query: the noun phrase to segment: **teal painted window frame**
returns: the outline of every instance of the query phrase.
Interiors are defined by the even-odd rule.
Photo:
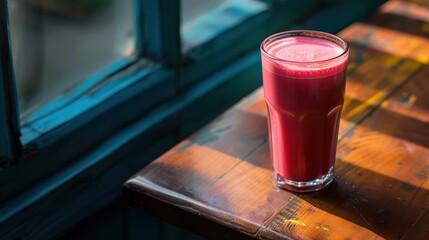
[[[0,6],[0,174],[2,169],[14,162],[19,158],[21,149],[21,144],[19,140],[20,134],[16,92],[15,87],[13,67],[10,46],[10,37],[8,29],[9,24],[8,19],[7,1],[1,1]]]

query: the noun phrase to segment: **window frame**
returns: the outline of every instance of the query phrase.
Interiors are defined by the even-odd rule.
[[[4,168],[12,163],[16,162],[20,155],[21,150],[20,135],[19,114],[18,109],[13,67],[10,47],[10,42],[7,1],[2,1],[0,4],[0,134],[0,170]]]
[[[140,50],[144,56],[156,61],[163,63],[168,68],[176,68],[181,65],[181,47],[180,24],[180,0],[160,0],[154,1],[142,0],[138,0],[139,11],[137,13],[141,22],[138,24],[143,35],[140,39],[141,43]]]

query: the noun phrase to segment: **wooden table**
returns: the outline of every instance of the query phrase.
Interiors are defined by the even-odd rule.
[[[272,180],[272,167],[268,151],[266,110],[261,88],[243,100],[196,134],[176,146],[128,180],[124,186],[124,197],[127,204],[151,213],[210,238],[231,239],[255,238],[264,239],[373,239],[381,238],[396,239],[429,239],[429,65],[429,4],[391,1],[381,7],[378,13],[365,22],[353,24],[339,34],[351,44],[351,53],[347,79],[346,99],[342,116],[335,171],[336,175],[335,182],[323,191],[303,194],[297,194],[276,188]]]

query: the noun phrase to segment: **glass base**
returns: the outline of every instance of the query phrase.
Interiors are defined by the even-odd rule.
[[[327,174],[322,176],[323,177],[310,181],[295,181],[286,179],[281,176],[281,175],[274,173],[274,180],[276,184],[279,188],[295,192],[301,192],[299,193],[306,192],[317,191],[322,189],[324,188],[332,182],[333,182],[334,177],[333,168],[331,168]]]

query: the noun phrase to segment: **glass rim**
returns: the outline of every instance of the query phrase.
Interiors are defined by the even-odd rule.
[[[292,30],[288,31],[285,31],[270,35],[261,42],[260,48],[261,52],[265,55],[274,60],[283,62],[299,64],[318,63],[322,63],[331,61],[337,59],[341,58],[349,52],[349,46],[347,42],[341,38],[333,34],[325,32],[313,30]],[[301,36],[305,37],[322,39],[328,41],[332,42],[337,45],[343,48],[343,52],[340,54],[334,57],[322,60],[312,61],[296,61],[283,59],[275,56],[267,52],[265,48],[269,43],[279,39],[283,39],[289,37],[296,37]]]

